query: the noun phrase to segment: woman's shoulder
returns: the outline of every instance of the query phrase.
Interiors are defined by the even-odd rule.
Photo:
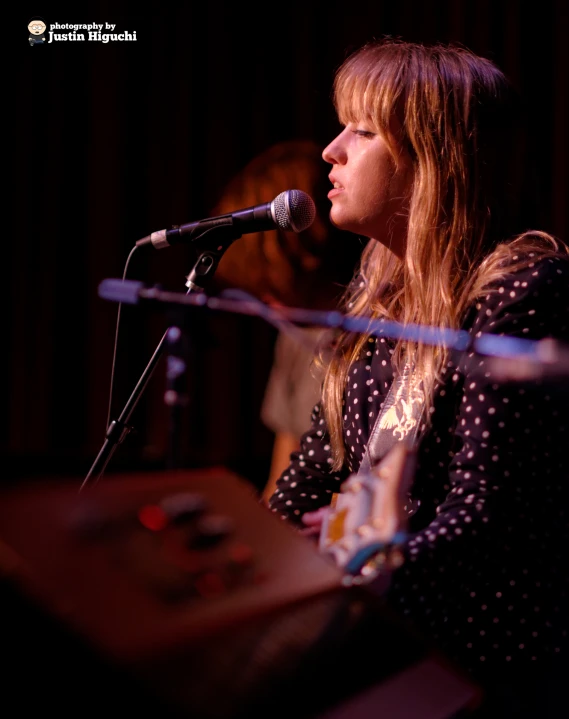
[[[569,265],[569,246],[559,239],[547,233],[533,230],[500,243],[494,249],[481,263],[473,278],[473,291],[476,296],[483,297],[486,293],[488,301],[494,293],[503,294],[508,290],[513,293],[512,299],[528,293],[530,288],[536,288],[544,283],[551,284],[555,281],[557,276],[564,278],[566,284]],[[560,285],[564,281],[557,280]]]
[[[473,320],[472,325],[475,330],[503,334],[511,334],[540,337],[545,334],[565,334],[569,325],[569,255],[542,255],[529,252],[524,256],[520,255],[512,259],[514,264],[492,280],[472,308]]]
[[[569,288],[569,254],[543,254],[530,251],[514,255],[510,264],[501,268],[501,272],[487,284],[485,300],[490,300],[493,295],[505,295],[510,298],[519,300],[530,295],[536,296],[542,291],[550,296],[552,290],[561,293],[564,289],[567,296]]]

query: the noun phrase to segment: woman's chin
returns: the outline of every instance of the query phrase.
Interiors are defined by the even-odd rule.
[[[330,212],[330,220],[333,225],[337,228],[341,230],[352,232],[354,234],[363,234],[363,229],[360,223],[339,213],[335,214],[334,212]]]
[[[333,225],[340,229],[344,230],[348,230],[353,224],[353,219],[351,223],[349,218],[346,214],[341,208],[335,207],[333,206],[330,212],[329,218]]]

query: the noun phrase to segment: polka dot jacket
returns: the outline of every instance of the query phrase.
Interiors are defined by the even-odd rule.
[[[487,355],[468,353],[450,360],[434,395],[430,427],[419,442],[417,471],[405,508],[408,513],[407,541],[402,546],[405,562],[394,574],[385,599],[462,667],[482,675],[504,668],[545,666],[550,658],[566,657],[569,577],[569,378],[495,381]],[[328,504],[349,474],[358,470],[370,431],[393,380],[390,340],[369,338],[361,358],[352,365],[344,398],[344,439],[348,455],[342,472],[330,472],[330,442],[319,403],[313,410],[311,428],[302,437],[300,450],[291,455],[291,464],[281,477],[268,506],[283,519],[300,525],[302,514]],[[563,342],[569,341],[569,261],[563,258],[542,258],[504,279],[473,307],[463,326],[478,338],[483,333],[535,339],[552,336]]]

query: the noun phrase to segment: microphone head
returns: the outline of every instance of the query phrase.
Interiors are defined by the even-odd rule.
[[[279,228],[283,230],[291,230],[298,233],[303,231],[312,225],[316,216],[316,207],[314,202],[308,194],[300,190],[294,189],[282,192],[271,202],[271,212],[273,219]]]

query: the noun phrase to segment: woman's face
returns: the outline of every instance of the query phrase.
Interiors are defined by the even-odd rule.
[[[323,151],[323,159],[332,165],[329,177],[334,186],[327,196],[331,200],[330,221],[339,228],[380,241],[400,257],[404,256],[408,217],[408,206],[414,174],[412,160],[407,151],[401,149],[397,157],[393,155],[384,137],[373,131],[365,122],[357,123],[350,122]]]

